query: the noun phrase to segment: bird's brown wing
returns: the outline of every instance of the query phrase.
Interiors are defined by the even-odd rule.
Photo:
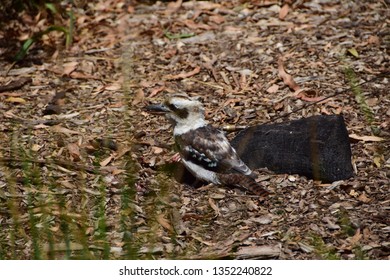
[[[205,169],[222,173],[233,171],[244,174],[245,175],[252,176],[252,172],[248,167],[237,155],[235,150],[231,146],[224,133],[211,126],[205,126],[188,132],[184,134],[176,136],[175,140],[179,148],[180,153],[185,160],[193,162],[205,168]]]

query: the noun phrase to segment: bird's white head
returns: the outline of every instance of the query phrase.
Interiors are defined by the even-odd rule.
[[[206,125],[207,123],[204,116],[204,108],[202,104],[199,100],[190,97],[184,94],[175,94],[170,96],[164,101],[164,105],[168,110],[166,117],[174,124],[174,134],[179,135]]]
[[[174,94],[167,97],[163,104],[159,105],[153,105],[148,107],[153,111],[157,111],[164,112],[166,117],[170,120],[174,127],[174,135],[180,135],[187,132],[198,128],[207,125],[204,115],[204,108],[202,104],[199,100],[190,97],[184,94]]]

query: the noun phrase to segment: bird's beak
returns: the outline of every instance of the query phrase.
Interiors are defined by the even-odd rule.
[[[145,110],[153,114],[164,114],[168,112],[170,112],[169,108],[162,104],[153,104],[145,107]]]

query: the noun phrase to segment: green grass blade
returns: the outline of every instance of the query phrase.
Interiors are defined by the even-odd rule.
[[[70,38],[70,33],[68,29],[62,26],[58,26],[54,25],[49,27],[45,30],[41,32],[39,32],[35,34],[30,38],[26,40],[21,48],[14,58],[14,61],[19,61],[23,59],[34,42],[38,41],[42,36],[51,32],[56,31],[64,33],[64,34],[66,38],[66,43],[67,45],[71,43],[72,41]]]

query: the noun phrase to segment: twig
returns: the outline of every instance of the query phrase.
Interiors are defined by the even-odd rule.
[[[70,169],[81,171],[85,171],[89,173],[96,173],[98,169],[88,166],[81,165],[73,162],[62,160],[55,159],[47,160],[43,160],[27,158],[18,158],[4,157],[0,157],[0,163],[10,164],[11,163],[21,164],[26,162],[30,163],[34,163],[42,165],[56,164],[65,168]]]
[[[6,114],[6,118],[10,119],[14,122],[23,123],[28,125],[26,126],[34,126],[42,124],[45,125],[51,126],[59,124],[63,121],[59,120],[52,119],[54,120],[49,119],[45,119],[31,120],[26,119],[13,115],[8,114],[7,116]]]

